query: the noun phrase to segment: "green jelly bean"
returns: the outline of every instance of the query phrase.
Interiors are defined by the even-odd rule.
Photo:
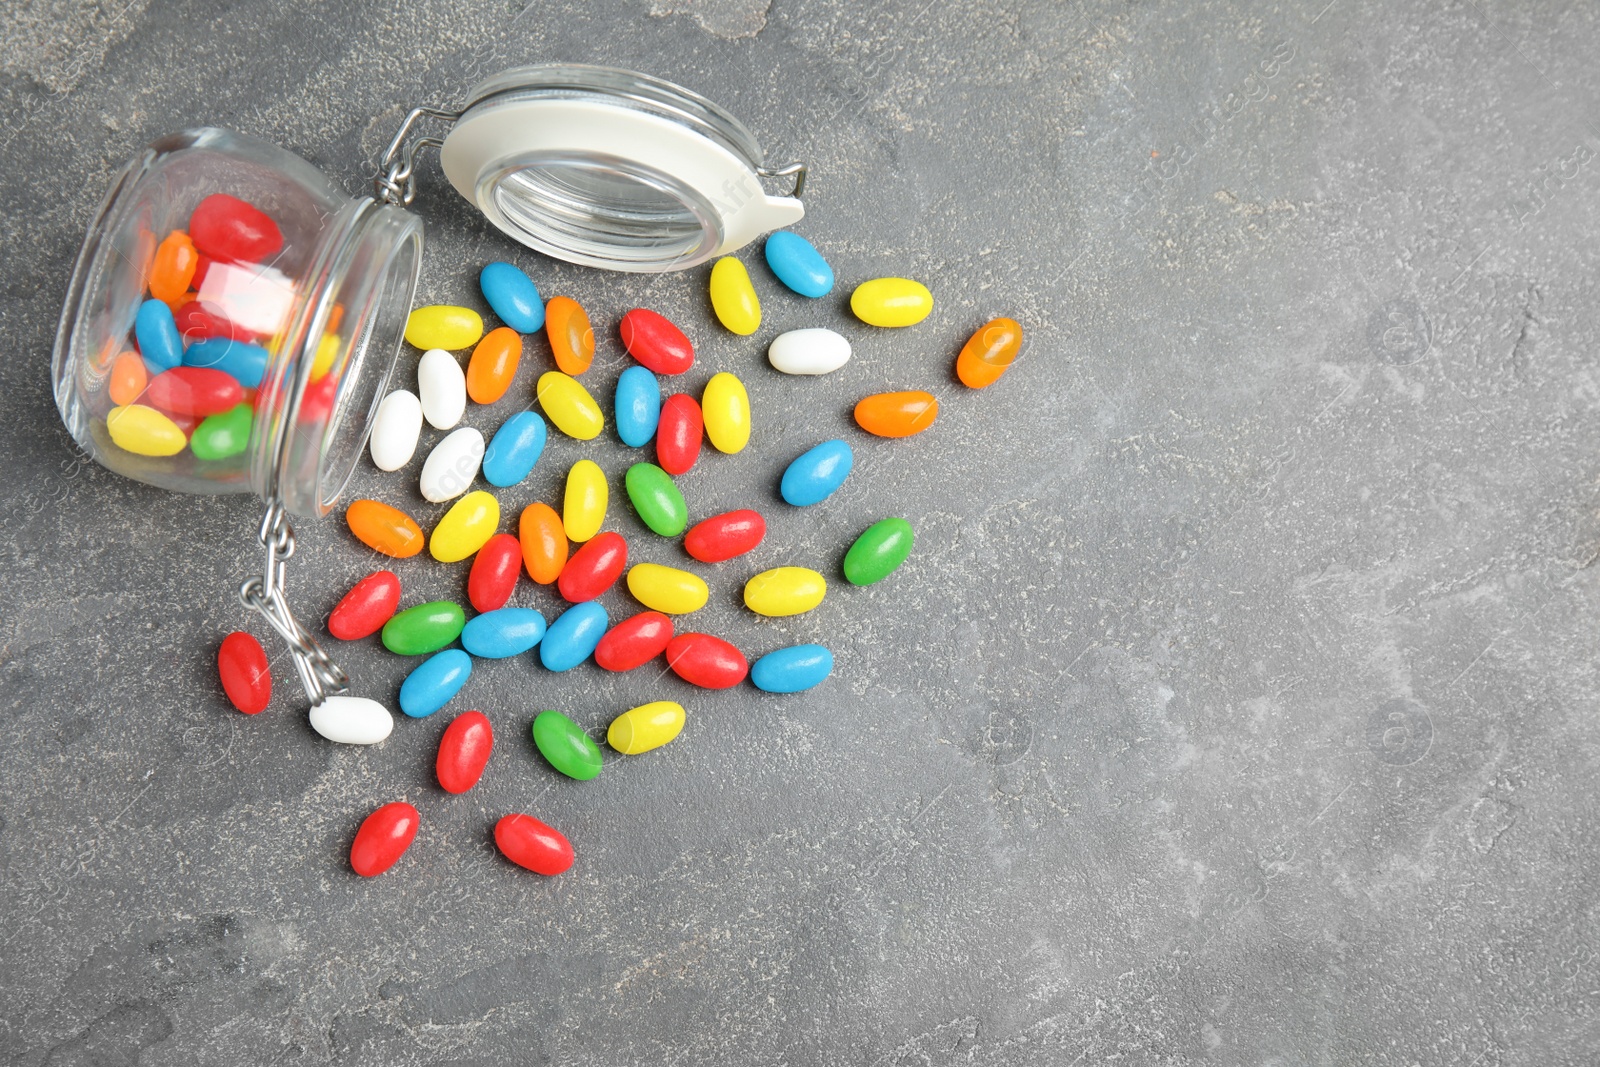
[[[625,475],[625,487],[629,498],[642,521],[653,531],[661,536],[672,537],[682,533],[687,525],[687,509],[684,497],[671,478],[660,466],[646,462],[639,462],[630,467]]]
[[[381,641],[389,651],[401,655],[421,655],[435,652],[450,644],[458,638],[465,624],[464,610],[452,601],[436,601],[415,606],[393,616],[382,628]]]
[[[558,711],[546,710],[537,715],[532,724],[532,736],[540,752],[558,772],[578,780],[589,780],[598,775],[602,768],[602,757],[598,747],[576,723]]]
[[[913,530],[909,522],[900,518],[892,517],[877,521],[859,536],[844,557],[843,570],[847,581],[858,586],[870,585],[882,580],[898,568],[911,553],[913,542]]]
[[[253,409],[249,403],[241,403],[227,411],[207,417],[196,426],[190,441],[190,448],[200,460],[218,460],[234,456],[244,451],[248,444],[252,427]]]

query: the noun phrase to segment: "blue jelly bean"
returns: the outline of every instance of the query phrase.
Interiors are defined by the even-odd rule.
[[[610,624],[603,606],[597,600],[575,604],[566,610],[551,623],[539,647],[540,658],[543,665],[551,671],[566,671],[580,664],[589,658]]]
[[[153,371],[158,373],[178,366],[183,360],[184,352],[183,343],[170,308],[160,300],[150,299],[142,303],[135,317],[135,335],[140,354]]]
[[[185,366],[214,368],[229,374],[245,388],[258,388],[263,378],[269,358],[268,352],[260,346],[223,337],[213,337],[191,344],[183,354],[182,362]]]
[[[830,266],[810,242],[796,234],[786,231],[770,234],[765,244],[765,257],[771,270],[784,285],[800,295],[813,298],[824,296],[832,290],[835,279]]]
[[[620,438],[626,445],[636,448],[644,446],[654,437],[658,426],[662,401],[658,382],[650,370],[642,366],[632,366],[622,372],[616,385],[614,407],[617,427]]]
[[[483,295],[493,311],[506,325],[523,334],[536,332],[543,327],[545,320],[545,307],[535,285],[524,272],[509,262],[493,262],[484,267],[480,274],[480,285]]]
[[[399,699],[401,710],[410,717],[417,718],[429,716],[444,706],[463,687],[471,673],[471,656],[459,649],[447,649],[430,657],[410,672],[401,685]]]
[[[531,649],[544,637],[547,627],[543,615],[535,609],[516,607],[507,607],[480,614],[467,622],[460,635],[462,645],[470,655],[488,659],[502,659],[518,655]]]
[[[804,644],[777,650],[761,657],[750,668],[750,679],[757,688],[771,693],[792,693],[812,688],[827,678],[833,669],[833,656],[826,647],[815,644]]]
[[[795,459],[785,471],[781,479],[780,490],[783,499],[792,505],[803,506],[814,504],[826,498],[841,486],[849,474],[853,464],[853,452],[844,440],[834,440],[820,444]]]
[[[491,484],[498,487],[509,487],[517,484],[527,477],[540,457],[547,440],[547,427],[540,415],[532,411],[523,411],[506,420],[492,438],[484,454],[481,467],[484,478]]]

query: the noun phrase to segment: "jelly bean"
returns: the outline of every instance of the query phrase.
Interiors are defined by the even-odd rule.
[[[365,638],[379,631],[396,613],[401,595],[401,584],[397,575],[387,570],[379,570],[368,575],[353,586],[331,611],[328,621],[328,631],[334,637],[343,640],[356,640]]]
[[[567,538],[560,518],[552,508],[541,502],[536,502],[524,508],[519,520],[519,540],[522,550],[524,565],[530,578],[536,583],[546,585],[556,581],[567,560],[569,547]]]
[[[409,656],[430,654],[446,647],[458,638],[465,624],[465,615],[460,606],[451,601],[434,601],[414,606],[396,614],[385,623],[381,632],[382,643],[393,654]]]
[[[659,313],[643,308],[636,308],[625,314],[620,323],[621,338],[626,350],[637,362],[657,374],[672,375],[684,373],[692,367],[694,360],[694,346],[679,328]]]
[[[353,870],[362,877],[375,877],[389,870],[410,847],[420,827],[420,814],[414,806],[404,802],[392,802],[373,811],[362,823],[351,846],[350,863]]]
[[[175,229],[167,235],[158,247],[150,267],[148,283],[151,297],[169,304],[181,298],[189,290],[198,262],[198,253],[188,234]]]
[[[409,315],[404,333],[405,341],[417,348],[427,350],[437,349],[453,351],[469,348],[476,344],[484,333],[482,320],[478,313],[468,308],[449,305],[431,305],[414,309]]]
[[[546,314],[544,304],[533,281],[519,268],[507,262],[493,262],[483,267],[479,277],[480,288],[486,301],[497,316],[509,327],[521,334],[533,333],[544,325]]]
[[[546,669],[558,672],[569,670],[588,659],[608,627],[608,615],[599,601],[587,601],[570,606],[550,624],[539,646],[540,661]]]
[[[342,342],[338,335],[331,333],[325,333],[319,342],[315,351],[309,378],[311,382],[320,381],[329,373],[342,350]]]
[[[665,650],[669,668],[685,681],[702,688],[715,689],[729,688],[742,682],[748,673],[748,664],[742,653],[729,642],[710,635],[698,633],[684,633],[673,638]]]
[[[189,444],[197,459],[210,461],[225,459],[243,452],[248,445],[253,426],[254,410],[250,402],[242,402],[229,411],[207,417],[193,431]]]
[[[563,512],[563,526],[567,539],[576,542],[587,541],[598,533],[604,520],[608,505],[609,491],[604,472],[597,464],[587,459],[576,461],[569,470],[564,497]]]
[[[408,558],[420,552],[424,545],[424,537],[417,523],[398,509],[376,501],[363,499],[352,502],[346,513],[347,524],[356,538],[377,552],[396,558]]]
[[[548,417],[565,434],[579,440],[591,440],[600,434],[604,426],[603,415],[598,405],[584,387],[573,378],[561,372],[551,371],[541,375],[536,388],[536,397]]]
[[[319,381],[309,383],[303,392],[297,415],[300,425],[319,425],[325,422],[331,415],[339,384],[337,377],[329,376]]]
[[[615,392],[614,409],[618,433],[624,444],[637,449],[648,443],[655,434],[658,426],[662,401],[658,382],[652,372],[641,366],[633,366],[624,370],[618,380]]]
[[[158,372],[178,366],[183,362],[184,347],[171,310],[166,304],[151,298],[141,304],[135,316],[135,337],[139,352],[150,369]]]
[[[575,722],[559,712],[547,709],[535,717],[531,731],[536,746],[551,766],[561,773],[577,780],[589,780],[601,773],[603,762],[599,748]]]
[[[129,351],[121,353],[113,362],[110,373],[108,391],[113,404],[119,406],[130,404],[138,400],[149,380],[149,375],[142,357],[138,353]]]
[[[175,325],[185,343],[190,343],[209,338],[219,337],[248,342],[254,340],[255,334],[233,323],[216,311],[197,301],[191,300],[181,305],[173,312]]]
[[[698,403],[687,394],[674,394],[663,401],[656,439],[657,459],[659,466],[669,474],[683,474],[692,468],[699,455],[703,432],[703,416]]]
[[[627,560],[627,546],[624,538],[616,532],[605,532],[597,535],[579,548],[568,561],[558,580],[558,590],[566,600],[577,603],[596,599],[613,586],[623,573]]]
[[[854,408],[854,418],[861,428],[877,436],[892,438],[907,437],[921,432],[932,425],[938,414],[939,403],[932,394],[922,391],[899,392],[875,394],[862,399]]]
[[[597,645],[593,654],[596,664],[609,671],[620,672],[635,669],[662,653],[673,636],[674,627],[670,616],[654,611],[645,611],[625,620],[608,630]]]
[[[389,393],[378,406],[369,440],[369,450],[374,464],[382,471],[395,471],[409,463],[415,452],[420,436],[423,420],[423,413],[419,398],[409,390],[400,389]]]
[[[437,524],[429,540],[429,550],[434,559],[446,563],[458,562],[477,552],[495,533],[500,521],[500,510],[498,502],[490,493],[481,490],[469,493],[458,500]]]
[[[724,256],[715,263],[710,275],[709,292],[714,313],[725,328],[738,335],[745,336],[753,333],[759,328],[761,320],[760,304],[747,270],[740,260],[732,256]]]
[[[499,400],[509,387],[519,364],[522,352],[522,338],[514,329],[503,326],[487,333],[474,349],[465,376],[465,386],[468,396],[477,404],[491,404]]]
[[[427,717],[440,709],[459,692],[469,678],[471,671],[471,656],[459,649],[446,649],[433,655],[411,671],[401,684],[398,701],[402,712],[413,718]]]
[[[802,644],[777,650],[757,659],[750,669],[750,679],[757,689],[773,693],[791,693],[807,690],[819,684],[831,674],[834,663],[832,653],[822,645]]]
[[[484,439],[480,431],[473,427],[461,427],[454,430],[436,444],[424,462],[419,479],[420,492],[425,499],[433,503],[441,503],[455,498],[468,490],[479,472],[485,449]]]
[[[690,556],[704,563],[715,563],[734,558],[754,549],[764,538],[766,527],[763,517],[755,510],[741,509],[710,517],[696,524],[685,536],[684,547]]]
[[[770,234],[765,243],[764,254],[769,267],[780,282],[793,291],[805,297],[816,298],[826,295],[832,290],[835,278],[832,269],[812,244],[802,237],[787,230]]]
[[[964,384],[974,389],[982,389],[996,381],[1003,375],[1020,352],[1023,334],[1020,324],[1009,318],[996,318],[975,331],[959,353],[956,366],[957,375]]]
[[[516,607],[505,607],[476,616],[465,624],[461,634],[462,646],[473,656],[488,659],[505,659],[529,651],[543,639],[548,628],[543,615],[535,609]]]
[[[631,466],[625,474],[625,490],[642,522],[654,532],[664,537],[672,537],[682,532],[687,524],[687,507],[681,492],[667,473],[655,464],[641,462]]]
[[[574,376],[584,373],[591,365],[595,349],[595,341],[589,318],[583,308],[573,299],[563,296],[552,297],[546,309],[545,329],[557,367],[565,374]]]
[[[663,746],[677,737],[683,728],[686,716],[682,705],[671,701],[656,701],[628,710],[612,721],[607,730],[607,742],[612,748],[626,755],[637,755]]]
[[[883,580],[901,565],[911,552],[914,538],[912,526],[903,518],[891,517],[876,522],[860,535],[847,552],[843,561],[843,571],[846,578],[852,585],[865,586]]]
[[[791,462],[783,474],[780,485],[780,494],[785,501],[795,506],[808,506],[824,500],[841,486],[848,476],[853,466],[853,453],[848,444],[841,440],[833,440],[817,445]]]
[[[451,794],[461,794],[473,788],[480,779],[491,753],[493,744],[493,732],[491,723],[481,711],[471,710],[459,715],[449,724],[440,740],[435,763],[436,776],[442,789]]]
[[[270,356],[266,349],[258,345],[215,336],[192,344],[183,352],[183,366],[215,369],[234,377],[242,387],[254,389],[259,387],[264,376]]]
[[[789,566],[776,568],[760,573],[747,581],[744,591],[744,601],[747,607],[758,614],[770,617],[790,616],[810,611],[821,603],[826,593],[826,579],[816,571],[806,568]]]
[[[511,814],[500,819],[495,826],[494,837],[498,850],[514,864],[542,875],[553,876],[568,870],[575,861],[574,851],[567,839],[557,831],[539,820],[524,814]]]
[[[222,686],[230,702],[243,714],[253,715],[263,711],[270,701],[272,685],[268,658],[260,643],[249,633],[238,631],[229,634],[222,642],[218,654],[218,670]]]
[[[217,193],[204,198],[191,214],[187,230],[197,250],[215,261],[256,263],[265,261],[281,250],[284,239],[276,223],[266,214],[247,202],[227,194]]]
[[[422,412],[428,423],[437,429],[447,430],[456,427],[464,413],[466,401],[466,385],[464,373],[455,356],[443,348],[433,348],[426,351],[419,362],[417,371],[418,391]]]
[[[209,269],[214,262],[211,258],[197,250],[197,262],[195,272],[190,284],[197,290],[202,289]]]
[[[870,325],[882,327],[903,327],[913,325],[925,319],[933,310],[933,298],[927,287],[911,279],[887,277],[870,280],[857,286],[851,297],[851,309],[860,320]]]
[[[489,612],[503,607],[509,600],[514,590],[522,564],[520,545],[517,538],[509,534],[496,533],[476,553],[468,578],[468,598],[477,612]]]
[[[697,610],[707,603],[709,592],[707,584],[697,576],[687,571],[654,563],[638,563],[628,570],[627,585],[632,595],[648,608],[672,615],[686,614]]]
[[[852,350],[848,340],[834,331],[823,328],[807,328],[785,332],[773,340],[768,349],[768,362],[780,372],[791,375],[822,375],[838,370],[850,360]]]
[[[106,417],[106,426],[112,441],[121,449],[139,455],[161,457],[175,455],[187,445],[187,437],[183,429],[168,416],[150,407],[140,404],[112,407]]]
[[[714,448],[725,454],[735,454],[746,448],[751,432],[751,415],[748,394],[742,382],[733,374],[721,371],[708,381],[703,392],[701,403],[705,432]]]
[[[202,418],[230,410],[243,400],[244,391],[236,379],[225,373],[211,368],[180,366],[157,374],[147,385],[142,402],[170,415],[198,416]]]
[[[519,483],[528,476],[542,454],[547,438],[547,429],[544,421],[535,411],[522,411],[506,420],[492,438],[482,459],[482,472],[486,481],[498,487],[509,487]]]
[[[384,707],[372,699],[350,696],[330,696],[309,710],[309,722],[313,729],[323,738],[336,743],[360,745],[376,744],[385,739],[393,730],[393,715]]]

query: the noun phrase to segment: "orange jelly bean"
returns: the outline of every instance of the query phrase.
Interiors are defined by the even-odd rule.
[[[871,395],[860,401],[854,409],[854,417],[862,429],[877,436],[896,438],[917,434],[932,425],[938,413],[938,400],[929,393],[922,391],[905,391]]]
[[[558,367],[563,373],[575,376],[587,371],[592,363],[595,347],[594,334],[587,314],[575,300],[564,296],[555,296],[546,305],[545,329]]]
[[[418,554],[424,546],[425,538],[418,524],[408,516],[394,507],[369,499],[353,501],[347,510],[346,517],[351,532],[362,542],[376,551],[395,558],[407,558]]]
[[[524,509],[519,520],[519,538],[526,570],[535,583],[548,585],[558,579],[567,561],[569,545],[561,517],[552,507],[537,501]]]
[[[466,373],[466,390],[472,400],[480,404],[490,404],[499,400],[509,387],[518,367],[522,351],[522,336],[511,328],[502,326],[487,333],[473,351]]]
[[[158,246],[149,273],[150,296],[171,305],[185,295],[195,274],[200,256],[188,234],[174,229]]]
[[[1000,378],[1019,354],[1022,342],[1022,327],[1011,318],[997,318],[980,327],[968,340],[958,356],[956,367],[957,375],[964,384],[973,389],[982,389]]]
[[[149,375],[143,360],[136,352],[128,351],[118,356],[112,365],[109,382],[109,394],[114,405],[121,406],[134,403],[140,396],[148,383]]]

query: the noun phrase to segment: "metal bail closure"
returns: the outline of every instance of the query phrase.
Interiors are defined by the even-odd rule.
[[[286,562],[295,551],[295,537],[280,500],[273,499],[262,522],[258,535],[266,553],[262,576],[248,578],[239,588],[239,597],[244,606],[259,613],[286,641],[307,698],[314,707],[330,696],[348,694],[350,678],[329,657],[310,634],[298,622],[289,609],[285,595]]]

